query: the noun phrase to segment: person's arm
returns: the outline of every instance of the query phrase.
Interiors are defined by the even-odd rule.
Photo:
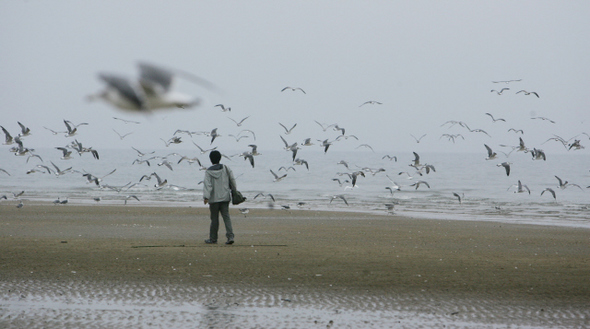
[[[205,172],[205,177],[203,183],[203,190],[204,204],[207,204],[209,200],[212,189],[212,182],[210,176],[206,173]]]

